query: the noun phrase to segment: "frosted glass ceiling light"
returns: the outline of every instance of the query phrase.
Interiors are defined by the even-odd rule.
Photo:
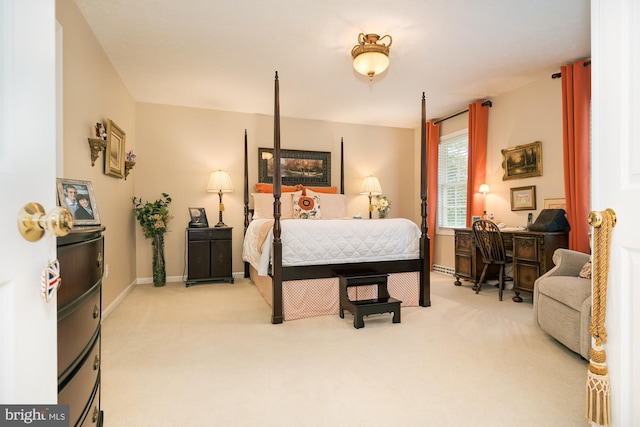
[[[392,43],[392,38],[388,35],[380,36],[376,34],[368,34],[360,33],[358,36],[358,44],[353,47],[351,53],[353,57],[353,65],[355,70],[359,73],[368,76],[371,82],[374,76],[385,71],[389,65],[389,48]],[[377,43],[386,38],[390,41],[388,46],[383,43]]]

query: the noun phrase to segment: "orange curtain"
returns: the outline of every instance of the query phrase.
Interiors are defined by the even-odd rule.
[[[433,270],[433,260],[435,236],[438,187],[438,150],[440,138],[440,123],[435,123],[431,121],[426,123],[427,155],[427,192],[428,196],[427,219],[428,233],[430,240],[430,251],[431,255],[430,260],[431,264],[430,269]]]
[[[477,101],[469,106],[469,123],[468,127],[469,133],[468,166],[466,226],[470,228],[472,216],[481,216],[484,210],[484,204],[483,195],[478,191],[481,184],[485,183],[487,142],[488,120],[489,105],[482,106],[484,101]]]
[[[567,218],[571,227],[569,235],[569,249],[589,254],[590,250],[588,234],[590,230],[587,220],[590,207],[590,112],[591,90],[591,70],[589,65],[585,66],[585,62],[591,60],[583,60],[561,67],[562,85],[563,131],[564,179]]]

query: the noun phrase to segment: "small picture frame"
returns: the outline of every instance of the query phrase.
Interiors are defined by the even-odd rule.
[[[544,209],[564,209],[566,212],[566,199],[564,198],[553,198],[551,199],[544,199]]]
[[[511,200],[511,211],[532,210],[536,210],[536,190],[535,186],[526,186],[524,187],[510,188]]]
[[[542,176],[542,146],[540,140],[532,143],[518,146],[501,150],[503,158],[502,166],[503,168],[503,181],[507,180],[525,178],[529,177]]]
[[[189,212],[191,220],[188,227],[208,227],[208,223],[205,208],[197,207],[190,207]]]
[[[109,119],[107,123],[107,130],[106,149],[104,159],[104,172],[106,175],[118,178],[124,178],[125,173],[125,153],[126,135],[124,131],[111,120]]]
[[[97,203],[91,181],[57,178],[56,182],[57,186],[58,202],[58,206],[65,207],[70,210],[74,218],[74,227],[79,226],[87,226],[100,225],[100,217]]]

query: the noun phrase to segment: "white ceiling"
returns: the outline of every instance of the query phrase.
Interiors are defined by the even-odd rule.
[[[275,71],[279,73],[281,116],[373,125],[413,128],[419,125],[421,93],[427,92],[427,118],[437,118],[466,107],[470,102],[495,96],[558,71],[560,66],[590,55],[590,0],[370,0],[357,2],[349,0],[75,0],[135,101],[273,115],[273,83]],[[371,82],[353,70],[350,52],[360,32],[392,35],[389,69]]]

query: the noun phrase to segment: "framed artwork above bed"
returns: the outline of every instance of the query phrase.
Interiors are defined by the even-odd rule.
[[[330,187],[331,183],[331,152],[293,150],[283,150],[281,152],[281,172],[283,185],[296,185],[298,184]],[[273,183],[273,148],[258,148],[259,180],[260,183]]]

